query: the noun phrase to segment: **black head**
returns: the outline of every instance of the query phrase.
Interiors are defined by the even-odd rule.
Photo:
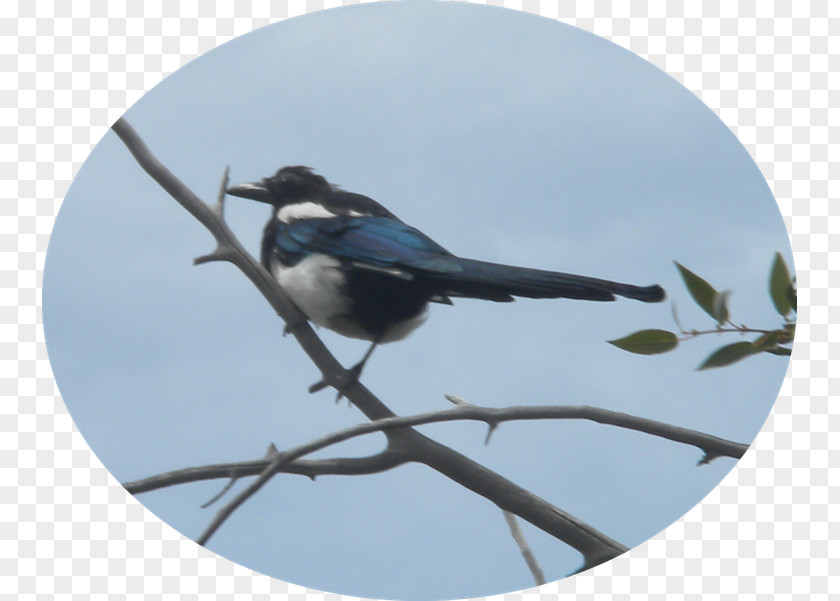
[[[311,168],[303,166],[288,166],[282,168],[274,175],[257,182],[239,184],[229,188],[225,191],[231,195],[267,203],[276,206],[280,206],[332,190],[332,187],[325,178],[313,172]]]

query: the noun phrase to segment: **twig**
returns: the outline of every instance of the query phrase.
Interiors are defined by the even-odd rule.
[[[513,537],[537,585],[539,586],[546,583],[544,574],[535,557],[514,515],[506,511],[502,511]]]
[[[268,466],[272,458],[263,458],[258,460],[209,465],[176,470],[123,484],[124,488],[133,495],[181,484],[223,478],[239,478],[260,475]],[[312,479],[324,475],[362,475],[378,473],[397,467],[408,460],[402,454],[389,450],[376,455],[360,458],[340,458],[317,460],[308,460],[300,459],[280,467],[280,472],[306,476]]]
[[[212,505],[226,494],[234,485],[239,478],[231,477],[224,487],[219,492],[206,502],[199,506],[204,509]]]
[[[310,443],[282,453],[274,454],[269,463],[257,479],[236,496],[229,503],[222,507],[206,529],[196,541],[200,545],[204,546],[213,534],[235,510],[254,494],[260,490],[281,468],[300,456],[318,449],[307,450],[314,445]]]
[[[771,330],[750,328],[745,326],[735,326],[727,328],[722,327],[706,330],[680,330],[683,337],[681,340],[686,340],[704,335],[714,334],[735,333],[747,334],[748,333],[753,333],[768,334],[779,330]]]

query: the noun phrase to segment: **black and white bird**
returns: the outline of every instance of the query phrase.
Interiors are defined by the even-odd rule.
[[[258,182],[239,184],[226,190],[231,195],[272,204],[272,214],[264,230],[261,249],[261,262],[310,321],[343,335],[373,342],[361,362],[354,367],[357,376],[377,344],[400,340],[426,321],[428,302],[450,303],[453,296],[508,302],[517,297],[540,298],[567,298],[609,302],[620,296],[647,302],[660,302],[666,295],[659,285],[639,286],[563,273],[497,264],[457,257],[417,229],[406,224],[372,198],[340,189],[307,167],[289,166]]]

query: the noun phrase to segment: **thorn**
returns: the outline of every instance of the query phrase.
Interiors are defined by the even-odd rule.
[[[197,257],[193,260],[193,265],[198,265],[210,262],[221,261],[230,261],[230,249],[219,246],[212,252],[208,254]]]
[[[485,446],[488,446],[492,435],[498,426],[498,422],[492,422],[488,421],[488,429],[486,437],[484,442]]]
[[[280,453],[274,443],[270,443],[267,449],[265,457],[267,459],[273,459],[277,455]]]
[[[720,455],[709,451],[704,451],[703,456],[698,461],[696,465],[700,466],[709,464]]]
[[[216,252],[215,250],[214,252],[206,255],[204,255],[194,258],[193,263],[194,266],[200,265],[205,263],[222,260]]]
[[[470,407],[474,405],[455,395],[451,394],[446,394],[445,397],[448,401],[457,406],[465,406]]]

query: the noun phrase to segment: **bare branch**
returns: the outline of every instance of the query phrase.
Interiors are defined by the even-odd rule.
[[[298,448],[307,449],[304,454],[359,436],[375,432],[443,422],[468,420],[485,422],[493,426],[508,421],[555,419],[583,419],[645,433],[677,442],[698,447],[707,458],[726,456],[738,459],[748,450],[749,445],[732,441],[697,431],[611,410],[588,406],[516,406],[500,408],[486,407],[469,404],[463,404],[451,409],[408,416],[397,416],[352,426],[322,437]],[[709,458],[702,463],[708,463]]]
[[[172,471],[123,484],[124,488],[130,493],[134,495],[180,484],[223,478],[233,479],[258,475],[268,467],[272,459],[267,457],[260,460],[209,465]],[[397,467],[409,460],[402,455],[393,451],[387,450],[379,454],[361,458],[339,458],[319,460],[307,460],[299,459],[281,467],[280,472],[307,476],[312,479],[322,475],[361,475],[377,473]]]
[[[203,544],[241,504],[260,489],[273,475],[296,459],[346,440],[371,433],[433,423],[463,420],[475,420],[487,422],[492,430],[500,423],[506,421],[540,419],[585,419],[626,428],[697,446],[705,453],[700,463],[708,463],[712,458],[723,455],[739,458],[747,450],[747,446],[699,432],[604,409],[585,406],[545,406],[494,408],[482,407],[463,402],[453,409],[411,416],[387,418],[342,429],[281,453],[272,453],[264,464],[259,478],[223,508],[197,542]],[[228,471],[228,478],[237,478]]]
[[[724,439],[704,433],[605,409],[587,406],[534,406],[499,408],[480,407],[459,399],[459,406],[454,409],[386,419],[351,427],[318,440],[326,440],[328,446],[352,437],[374,432],[440,422],[466,420],[500,423],[505,421],[547,419],[584,419],[637,431],[698,447],[705,453],[699,464],[708,463],[716,457],[726,456],[738,459],[747,451],[748,445]],[[123,484],[132,495],[174,485],[210,479],[243,477],[257,475],[267,468],[271,458],[267,457],[261,460],[211,465],[178,470]],[[298,460],[285,465],[280,472],[304,475],[314,478],[319,475],[357,475],[370,474],[391,469],[414,459],[389,449],[379,454],[363,458],[341,458],[322,460]]]
[[[503,510],[503,514],[511,532],[511,534],[518,546],[528,567],[531,572],[537,586],[544,584],[546,582],[544,574],[531,549],[514,515],[514,514]]]
[[[577,406],[516,406],[500,408],[485,407],[464,403],[455,408],[438,412],[433,412],[391,420],[384,420],[387,428],[408,425],[414,426],[431,423],[460,420],[483,421],[493,427],[502,422],[520,420],[561,419],[583,419],[645,433],[677,442],[698,447],[704,453],[705,459],[701,463],[707,463],[716,457],[726,456],[738,459],[748,450],[749,445],[732,441],[698,431],[668,424],[659,421],[601,408],[583,405]]]

